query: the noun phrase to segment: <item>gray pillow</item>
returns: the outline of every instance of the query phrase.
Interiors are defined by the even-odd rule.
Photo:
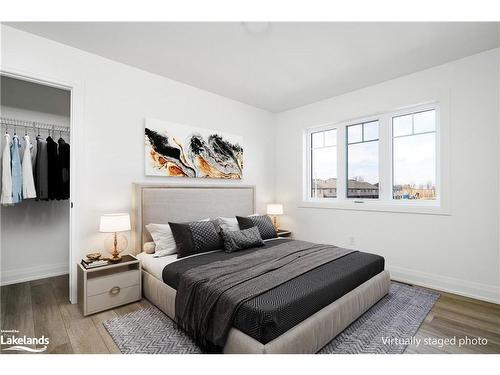
[[[184,223],[169,223],[177,248],[178,258],[196,254],[220,249],[223,247],[221,238],[218,232],[217,225],[214,221],[195,221],[194,222]]]
[[[221,230],[230,231],[237,231],[240,229],[239,226],[237,219],[234,217],[231,218],[227,217],[217,217],[216,220]]]
[[[261,236],[265,240],[275,238],[279,237],[278,236],[275,229],[270,217],[266,215],[259,215],[255,216],[250,216],[246,217],[236,216],[240,229],[247,229],[253,227],[257,227]]]
[[[257,227],[252,227],[252,228],[236,231],[222,231],[222,235],[224,244],[224,248],[227,253],[229,253],[249,248],[263,246],[264,242],[261,237],[259,231]]]

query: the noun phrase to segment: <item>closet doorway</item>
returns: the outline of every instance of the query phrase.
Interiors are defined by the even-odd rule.
[[[71,230],[74,214],[72,209],[73,162],[74,158],[72,106],[72,87],[3,71],[0,73],[1,103],[0,108],[2,167],[8,164],[3,162],[6,155],[10,156],[11,173],[10,181],[4,180],[6,176],[2,173],[2,187],[8,183],[12,183],[13,197],[12,202],[2,197],[0,208],[0,268],[1,284],[6,285],[58,276],[67,275],[70,302],[75,302],[74,293],[74,264],[72,246],[74,236]],[[29,173],[31,167],[33,182],[31,185]],[[21,180],[21,193],[19,196],[19,180]],[[20,161],[14,160],[17,151]]]

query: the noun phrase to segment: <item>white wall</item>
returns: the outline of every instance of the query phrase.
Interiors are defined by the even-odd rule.
[[[463,59],[276,115],[276,165],[280,167],[276,169],[276,199],[285,203],[285,216],[282,220],[282,227],[293,230],[297,238],[335,244],[384,255],[389,270],[395,278],[494,301],[500,302],[499,207],[499,61],[498,50],[492,50]],[[437,99],[447,97],[451,132],[451,163],[448,167],[451,175],[451,216],[305,208],[301,208],[303,167],[302,162],[303,129],[311,126],[342,121]],[[354,246],[349,242],[354,237]]]
[[[42,201],[26,200],[12,207],[2,207],[1,212],[2,229],[1,234],[2,261],[1,268],[1,281],[2,285],[49,277],[68,273],[69,265],[69,201]]]
[[[274,148],[272,132],[273,118],[270,113],[217,95],[118,63],[2,25],[2,68],[18,70],[57,81],[62,80],[78,84],[84,90],[81,108],[80,146],[72,150],[77,153],[77,196],[73,198],[78,209],[77,225],[78,247],[75,251],[78,258],[90,250],[102,249],[103,235],[98,233],[99,216],[104,212],[130,211],[132,200],[132,183],[149,181],[179,183],[253,184],[257,186],[257,206],[260,211],[265,210],[265,204],[274,199]],[[144,177],[143,127],[146,116],[227,132],[243,136],[244,156],[244,177],[242,181],[226,181]]]

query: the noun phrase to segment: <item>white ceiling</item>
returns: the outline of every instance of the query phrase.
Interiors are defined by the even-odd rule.
[[[273,112],[279,112],[307,104],[493,48],[499,45],[498,23],[289,23],[251,24],[247,28],[241,23],[52,23],[6,23],[14,27],[182,82]],[[248,32],[253,28],[262,30],[257,33]]]

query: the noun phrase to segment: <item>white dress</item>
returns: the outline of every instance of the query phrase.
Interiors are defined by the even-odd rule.
[[[12,196],[12,182],[11,165],[10,146],[11,140],[9,134],[5,134],[4,139],[4,147],[2,157],[2,187],[1,194],[0,203],[5,205],[13,203]]]
[[[24,135],[25,144],[22,162],[22,171],[23,179],[22,177],[23,185],[22,190],[24,199],[36,198],[36,192],[34,184],[33,172],[31,154],[30,150],[32,146],[30,142],[30,139],[28,135]]]

